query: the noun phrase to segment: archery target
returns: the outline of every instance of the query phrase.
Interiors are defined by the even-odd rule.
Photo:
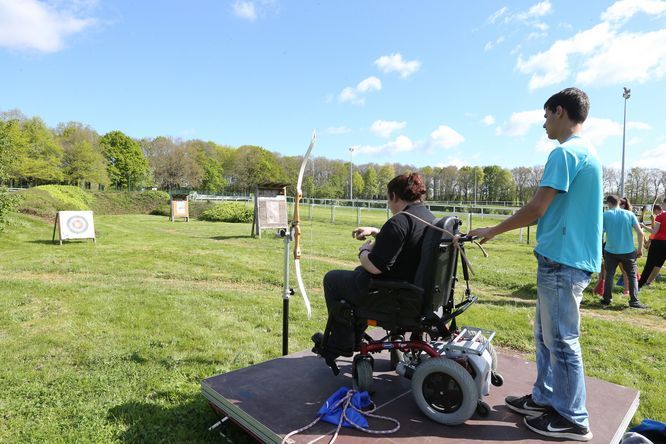
[[[58,214],[60,234],[61,239],[80,239],[95,238],[95,235],[92,211],[60,211]]]

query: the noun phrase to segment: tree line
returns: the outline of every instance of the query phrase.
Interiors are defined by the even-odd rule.
[[[68,184],[97,189],[134,190],[156,187],[163,190],[186,189],[205,194],[251,194],[259,183],[285,183],[294,191],[302,156],[284,156],[259,146],[245,145],[237,148],[201,140],[184,140],[168,137],[134,139],[118,130],[101,135],[88,125],[77,122],[62,123],[51,129],[38,117],[27,117],[17,110],[0,113],[0,184],[12,186],[32,186],[44,184]],[[387,183],[397,174],[415,170],[426,178],[429,200],[448,201],[501,201],[524,202],[533,197],[543,173],[543,165],[507,169],[496,165],[484,166],[417,167],[398,163],[352,165],[348,162],[316,156],[308,165],[303,185],[304,196],[318,198],[348,198],[352,194],[354,198],[383,200]],[[628,171],[624,193],[634,202],[651,202],[666,188],[666,171],[634,167]],[[619,188],[620,171],[603,167],[604,192],[616,194]]]

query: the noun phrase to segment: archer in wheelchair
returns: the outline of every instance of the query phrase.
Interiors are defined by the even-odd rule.
[[[461,220],[453,216],[437,219],[422,202],[426,191],[421,175],[413,173],[396,176],[387,184],[388,205],[393,215],[381,228],[359,227],[351,234],[360,241],[372,236],[376,241],[367,240],[359,249],[360,266],[353,270],[332,270],[324,278],[324,290],[328,313],[325,332],[313,335],[313,351],[323,357],[335,375],[340,374],[335,360],[340,356],[353,357],[352,374],[354,388],[360,391],[371,391],[373,375],[373,354],[390,349],[391,366],[399,374],[412,380],[412,392],[419,407],[429,418],[447,425],[461,424],[476,412],[485,417],[491,409],[482,399],[489,391],[490,384],[501,386],[504,379],[496,372],[497,358],[491,344],[495,332],[471,327],[457,328],[456,318],[477,300],[469,289],[469,268],[464,255],[464,244],[473,240],[460,233]],[[459,264],[465,281],[464,299],[456,303],[454,297]],[[386,334],[376,341],[364,332],[369,325],[382,327]]]

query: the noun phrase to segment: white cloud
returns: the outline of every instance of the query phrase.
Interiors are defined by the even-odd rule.
[[[607,164],[602,161],[602,165],[608,168],[614,169],[619,171],[621,168],[621,161],[617,161],[613,162]]]
[[[500,44],[505,40],[504,36],[500,36],[493,42],[491,41],[487,42],[485,46],[484,47],[484,51],[489,51],[496,47],[496,46]]]
[[[395,153],[412,151],[417,147],[407,136],[400,135],[394,140],[388,142],[382,145],[363,145],[353,146],[355,152],[366,154],[375,154],[388,153],[393,154]]]
[[[645,13],[649,15],[658,15],[666,12],[666,2],[659,0],[619,0],[609,7],[601,16],[602,20],[615,22],[627,20],[639,12]]]
[[[17,50],[35,50],[40,52],[51,53],[62,50],[65,46],[65,37],[78,33],[95,24],[96,20],[92,18],[84,18],[76,17],[76,4],[60,3],[60,10],[54,5],[42,3],[36,0],[0,0],[0,46]]]
[[[551,2],[547,0],[536,4],[529,8],[529,10],[525,12],[517,14],[515,17],[518,20],[522,21],[526,21],[531,19],[538,18],[542,17],[552,12],[552,7]]]
[[[356,87],[345,87],[338,96],[339,101],[344,103],[349,102],[354,104],[361,105],[365,103],[365,99],[363,95],[369,92],[382,90],[382,85],[381,81],[378,77],[371,76],[358,83]]]
[[[508,10],[508,7],[504,6],[489,17],[487,21],[493,24],[497,22],[501,17],[505,16]]]
[[[446,161],[438,163],[437,166],[441,168],[443,168],[449,166],[454,166],[458,168],[462,168],[461,167],[470,165],[469,161],[467,160],[463,160],[456,157],[448,157]]]
[[[406,127],[406,122],[402,121],[391,121],[377,120],[371,124],[370,131],[374,134],[383,138],[389,138],[394,131],[400,130]]]
[[[556,141],[548,139],[546,133],[544,132],[537,143],[535,148],[537,152],[544,153],[549,153],[554,148],[560,144]]]
[[[631,122],[627,122],[627,129],[649,130],[653,129],[651,128],[653,127],[649,124],[644,122],[634,121],[629,121]]]
[[[666,73],[666,28],[658,31],[642,33],[625,33],[616,35],[604,44],[598,52],[584,62],[581,70],[576,77],[576,82],[588,85],[610,85],[627,82],[634,82],[643,83],[649,80],[662,78]]]
[[[589,139],[597,149],[604,150],[604,143],[607,138],[611,137],[622,136],[622,125],[609,119],[594,118],[590,116],[583,125],[582,135]]]
[[[497,135],[516,136],[521,136],[526,134],[532,126],[537,125],[543,126],[544,120],[544,110],[532,110],[530,111],[525,111],[512,113],[508,123],[507,123],[502,127],[498,127],[496,131]]]
[[[240,17],[249,21],[255,21],[257,18],[257,12],[254,1],[247,1],[237,0],[233,5],[233,9],[236,16]]]
[[[640,83],[655,79],[660,79],[666,75],[666,29],[641,32],[623,32],[622,28],[628,19],[639,13],[656,16],[666,13],[666,0],[620,0],[607,9],[601,16],[602,21],[590,28],[577,33],[572,37],[555,41],[548,49],[528,57],[519,56],[516,65],[517,70],[530,76],[529,89],[533,90],[567,81],[571,76],[575,76],[575,82],[584,85],[610,85],[628,82],[636,82]]]
[[[444,148],[445,149],[450,149],[464,142],[465,138],[459,133],[450,127],[446,125],[441,125],[430,134],[430,138],[431,146]]]
[[[340,126],[336,127],[328,127],[325,131],[326,134],[333,135],[338,135],[350,133],[352,130],[349,128],[345,126]]]
[[[638,167],[647,168],[657,168],[662,170],[666,170],[666,144],[662,144],[653,149],[643,152],[640,159],[634,162],[634,166]]]
[[[484,124],[489,126],[494,124],[495,122],[495,120],[494,116],[490,115],[486,115],[482,120],[482,121]]]
[[[421,66],[421,62],[416,60],[408,61],[403,60],[401,53],[394,53],[394,54],[382,56],[375,60],[374,64],[378,67],[379,70],[385,73],[398,72],[402,78],[407,78],[419,70]]]

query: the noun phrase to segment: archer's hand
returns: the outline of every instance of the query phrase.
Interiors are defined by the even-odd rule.
[[[478,243],[482,244],[494,238],[495,235],[492,230],[492,227],[486,227],[482,228],[478,228],[472,230],[466,235],[476,237],[481,240]]]
[[[359,247],[359,254],[364,251],[366,251],[370,252],[373,250],[374,244],[371,240],[369,240]]]
[[[352,237],[359,240],[365,240],[367,236],[376,236],[376,234],[380,231],[376,228],[372,227],[358,227],[352,231]]]
[[[636,249],[636,253],[638,259],[639,258],[643,256],[642,248],[640,247]]]

